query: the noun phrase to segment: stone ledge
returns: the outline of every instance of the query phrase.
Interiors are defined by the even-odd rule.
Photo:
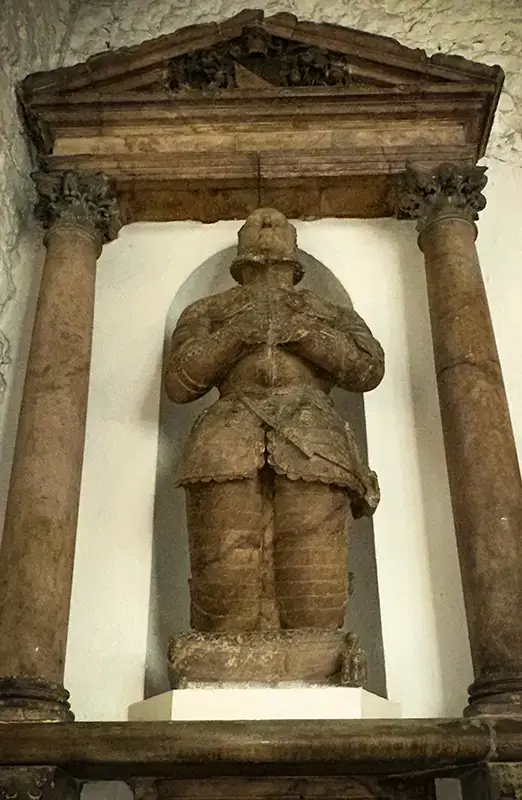
[[[83,780],[129,780],[134,777],[196,778],[223,775],[324,775],[411,774],[429,770],[437,777],[452,775],[491,762],[522,762],[522,724],[513,720],[489,718],[485,720],[471,719],[424,719],[328,721],[297,720],[270,722],[160,722],[24,723],[0,724],[0,765],[50,765],[63,767],[72,777]]]

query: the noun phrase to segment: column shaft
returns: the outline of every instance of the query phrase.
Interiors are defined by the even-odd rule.
[[[488,305],[475,245],[475,225],[461,218],[442,218],[432,222],[421,235],[420,242],[425,256],[428,293],[439,397],[452,502],[475,676],[485,690],[492,680],[514,679],[518,687],[522,678],[521,573],[522,492],[520,474],[508,407]]]
[[[418,219],[419,243],[425,257],[428,296],[439,397],[449,480],[475,678],[470,689],[470,704],[465,713],[522,716],[522,544],[522,485],[514,438],[489,309],[475,244],[476,228],[474,221],[486,203],[481,191],[486,183],[485,168],[442,165],[431,174],[411,167],[405,172],[399,204],[401,213]]]
[[[19,422],[0,558],[0,685],[0,719],[71,719],[63,679],[80,489],[89,381],[94,302],[96,260],[101,250],[101,238],[90,218],[72,217],[64,212],[51,224],[46,237],[47,249],[34,325]]]

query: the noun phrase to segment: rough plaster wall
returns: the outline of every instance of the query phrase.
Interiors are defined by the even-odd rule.
[[[61,64],[66,41],[69,37],[71,0],[53,0],[42,5],[32,0],[2,0],[0,15],[0,194],[2,205],[0,216],[0,492],[0,518],[2,517],[12,458],[12,453],[36,293],[42,257],[41,234],[33,220],[31,209],[33,198],[30,157],[22,133],[22,128],[16,105],[15,86],[26,75],[37,70],[53,68]]]
[[[522,157],[522,0],[332,0],[320,2],[316,0],[237,0],[121,0],[96,0],[83,4],[75,21],[66,56],[66,63],[82,62],[92,53],[133,45],[189,24],[224,20],[246,7],[263,8],[268,14],[288,10],[300,18],[340,24],[392,37],[413,48],[421,47],[431,54],[438,51],[460,55],[489,64],[499,64],[506,73],[505,89],[501,99],[488,152],[490,156],[514,163],[521,163]]]

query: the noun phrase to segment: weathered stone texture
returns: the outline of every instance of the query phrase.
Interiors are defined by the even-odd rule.
[[[114,198],[110,197],[104,176],[79,176],[73,173],[47,175],[35,175],[38,194],[37,215],[46,229],[46,258],[42,275],[23,394],[1,547],[0,602],[0,721],[26,719],[53,721],[69,719],[68,693],[62,687],[67,635],[89,384],[96,264],[103,242],[115,237],[119,229]]]
[[[458,5],[448,0],[375,0],[371,4],[364,0],[333,0],[327,4],[314,0],[258,0],[250,4],[243,0],[208,0],[196,3],[189,0],[145,0],[137,4],[125,0],[83,3],[74,22],[65,59],[67,64],[83,61],[95,52],[137,44],[147,39],[171,32],[185,25],[226,19],[246,6],[262,8],[268,13],[291,12],[300,18],[341,24],[396,38],[404,45],[424,48],[430,54],[438,51],[460,55],[489,64],[498,63],[506,72],[506,81],[489,148],[489,155],[515,163],[522,162],[522,78],[520,40],[522,36],[522,15],[519,0],[462,0]]]
[[[230,271],[239,286],[195,301],[183,311],[174,331],[164,373],[167,396],[174,403],[190,403],[217,386],[220,398],[200,415],[188,436],[174,481],[184,487],[190,559],[191,634],[173,637],[169,657],[175,686],[182,681],[307,681],[362,685],[365,676],[364,657],[353,637],[341,632],[348,600],[347,544],[352,518],[372,515],[380,499],[377,478],[361,457],[349,422],[340,418],[328,395],[334,385],[351,392],[367,392],[377,387],[384,375],[384,351],[355,309],[327,302],[317,293],[294,290],[305,272],[297,256],[296,228],[276,209],[263,208],[253,211],[239,231],[237,254]]]
[[[28,298],[38,279],[38,257],[41,252],[41,238],[31,212],[34,190],[30,176],[31,162],[22,133],[22,125],[17,112],[15,90],[16,83],[33,71],[53,68],[61,64],[71,11],[71,0],[55,0],[51,3],[41,4],[25,0],[6,0],[2,5],[0,16],[0,162],[0,195],[2,199],[2,212],[0,216],[0,380],[0,439],[3,449],[0,473],[0,514],[3,509],[12,455],[12,430],[15,425],[23,379],[23,365],[26,356],[31,326],[27,319]],[[16,381],[14,371],[10,364],[16,364]]]

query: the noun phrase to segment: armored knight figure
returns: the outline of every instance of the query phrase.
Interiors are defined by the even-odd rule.
[[[246,635],[283,640],[286,632],[337,632],[342,629],[348,595],[347,528],[353,518],[373,514],[380,496],[376,477],[362,461],[349,425],[340,418],[328,394],[335,385],[353,392],[367,392],[379,384],[385,371],[383,350],[355,310],[329,302],[307,290],[295,290],[304,273],[297,257],[296,231],[283,214],[270,208],[253,211],[239,232],[238,251],[230,271],[239,286],[195,302],[183,312],[174,332],[165,372],[167,396],[175,403],[191,402],[217,386],[220,398],[200,415],[190,435],[178,469],[177,483],[185,488],[191,567],[191,625],[201,638]]]

